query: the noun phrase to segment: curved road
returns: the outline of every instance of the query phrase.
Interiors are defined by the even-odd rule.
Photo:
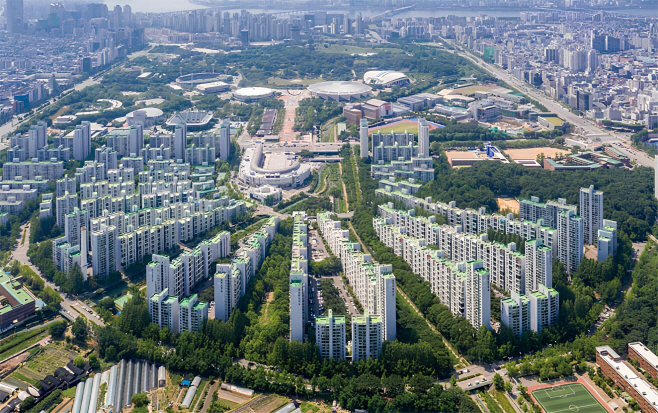
[[[13,259],[18,260],[22,264],[27,265],[38,275],[42,278],[46,286],[51,287],[53,290],[58,291],[59,287],[45,278],[37,267],[32,264],[27,255],[27,251],[29,247],[30,229],[29,223],[21,226],[22,230],[17,241],[17,246],[13,253]],[[83,307],[87,307],[87,305],[65,293],[59,293],[63,300],[60,304],[62,310],[60,311],[65,318],[74,319],[78,317],[84,312],[85,317],[88,320],[99,326],[104,326],[105,324],[100,320],[83,311]],[[26,231],[25,243],[21,246],[23,231]]]

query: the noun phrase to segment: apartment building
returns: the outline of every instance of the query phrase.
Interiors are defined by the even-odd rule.
[[[345,349],[346,339],[346,325],[344,316],[334,316],[332,310],[329,310],[327,316],[321,316],[316,318],[316,340],[322,359],[345,359],[346,353]]]
[[[609,346],[600,346],[596,348],[596,362],[605,376],[613,380],[614,384],[628,393],[640,406],[642,413],[658,412],[658,392],[646,381],[644,377],[640,375]]]
[[[321,231],[335,255],[341,259],[343,271],[357,297],[364,307],[370,314],[380,316],[383,324],[383,339],[389,341],[395,340],[396,334],[396,309],[395,305],[396,299],[396,282],[395,277],[392,273],[392,266],[375,263],[370,255],[362,252],[360,244],[349,242],[349,232],[340,228],[340,222],[332,220],[329,212],[317,214],[317,221]]]
[[[272,215],[260,228],[245,241],[242,248],[235,254],[230,264],[218,264],[214,278],[215,298],[215,319],[227,321],[231,313],[236,306],[239,300],[246,293],[246,286],[251,278],[261,266],[277,231],[280,221],[278,217]],[[226,251],[230,253],[230,236],[228,237],[229,246]]]
[[[577,215],[573,209],[569,209],[563,211],[558,214],[558,258],[565,268],[568,274],[572,274],[579,266],[583,256],[583,219]]]
[[[597,260],[601,262],[611,255],[615,255],[617,251],[617,224],[615,221],[603,219],[603,228],[598,230],[597,243]]]
[[[215,312],[215,319],[227,322],[232,311],[236,306],[241,296],[242,287],[241,286],[242,275],[239,269],[235,266],[228,264],[218,264],[216,273],[214,277],[214,290]]]
[[[483,260],[484,266],[490,273],[492,283],[503,290],[523,293],[527,268],[525,256],[521,252],[517,251],[514,242],[507,245],[489,241],[486,233],[478,236],[461,232],[461,227],[456,228],[446,225],[439,226],[433,223],[428,223],[426,218],[397,219],[396,221],[410,226],[394,226],[395,216],[390,214],[391,210],[379,209],[392,218],[384,218],[374,217],[373,224],[375,231],[384,244],[392,248],[395,254],[400,256],[409,263],[415,273],[427,278],[423,273],[429,270],[426,263],[429,258],[423,249],[427,244],[438,246],[442,252],[441,257],[456,262],[464,262],[476,260]],[[421,237],[428,234],[432,243]],[[398,217],[406,215],[398,213]]]
[[[530,301],[525,295],[515,293],[511,293],[511,297],[504,298],[501,302],[501,323],[510,328],[517,337],[521,336],[526,332],[531,330]]]
[[[170,296],[167,289],[165,289],[159,293],[152,295],[148,302],[149,306],[149,312],[152,322],[158,324],[160,328],[168,328],[172,333],[176,333],[180,332],[179,328],[180,318],[180,309],[178,299],[176,296]]]
[[[519,200],[520,208],[519,217],[521,221],[528,220],[535,223],[542,219],[544,225],[554,228],[557,228],[558,222],[558,214],[567,210],[572,210],[577,213],[577,207],[574,205],[569,205],[566,203],[566,199],[560,198],[556,201],[549,201],[545,203],[540,203],[538,197],[532,196],[530,200]]]
[[[306,214],[302,211],[293,211],[293,231],[290,278],[290,340],[304,341],[304,333],[306,324],[309,319],[309,310],[308,261],[310,253],[310,246],[308,242],[308,228],[306,220]]]
[[[466,264],[466,299],[465,318],[477,329],[483,326],[490,330],[490,279],[489,272],[485,269],[482,261],[471,261]]]
[[[204,319],[205,321],[208,317],[208,303],[199,300],[196,294],[182,299],[179,303],[179,315],[180,319],[179,324],[179,329],[181,332],[186,331],[197,332],[201,331],[201,327]]]
[[[296,340],[300,342],[304,341],[304,330],[305,325],[303,316],[305,312],[305,308],[308,306],[306,301],[304,299],[304,290],[301,280],[293,279],[291,277],[289,289],[290,305],[290,341]]]
[[[580,215],[583,220],[583,242],[587,245],[597,245],[598,234],[598,230],[603,228],[603,192],[594,190],[594,186],[592,185],[588,188],[581,188],[579,193],[580,199]]]
[[[382,329],[383,325],[381,317],[377,316],[370,316],[366,310],[364,316],[353,316],[351,320],[352,324],[352,361],[356,361],[371,358],[376,358],[380,355],[382,348]]]
[[[107,276],[114,271],[119,271],[121,267],[120,243],[119,243],[117,227],[111,226],[101,225],[99,231],[91,231],[90,237],[92,242],[90,243],[92,254],[92,272],[94,276],[102,278]]]
[[[530,293],[539,289],[539,285],[552,286],[552,251],[550,247],[545,246],[541,240],[532,239],[525,242],[525,285],[522,293]]]
[[[531,318],[530,327],[533,331],[540,333],[547,327],[557,322],[559,315],[559,293],[553,288],[539,284],[537,291],[527,294],[530,304],[530,314]]]
[[[428,182],[434,179],[433,162],[429,152],[429,127],[425,119],[419,119],[419,131],[418,144],[416,144],[414,134],[408,133],[382,133],[378,131],[372,134],[372,160],[371,175],[376,179],[385,179],[394,181],[398,178],[405,179],[412,179],[422,182]]]
[[[48,181],[53,181],[60,178],[64,175],[64,166],[62,161],[57,161],[35,162],[29,160],[20,162],[16,162],[12,161],[3,164],[3,173],[2,175],[3,181],[8,180],[15,180],[19,178],[23,180],[35,180],[42,179]]]

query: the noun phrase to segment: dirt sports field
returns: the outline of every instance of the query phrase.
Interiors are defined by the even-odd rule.
[[[519,213],[520,211],[520,207],[519,203],[516,199],[510,198],[505,198],[507,197],[503,198],[497,198],[497,204],[500,211],[508,211],[514,213]]]
[[[540,153],[544,153],[545,156],[551,158],[555,158],[555,155],[559,153],[563,154],[565,156],[569,154],[569,151],[548,147],[540,147],[536,148],[516,149],[507,149],[503,151],[514,160],[526,160],[530,159],[535,160]]]

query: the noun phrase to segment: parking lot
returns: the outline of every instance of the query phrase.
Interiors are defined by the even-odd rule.
[[[309,229],[309,241],[311,248],[311,259],[314,261],[320,261],[324,259],[330,257],[323,242],[317,231],[313,229]]]

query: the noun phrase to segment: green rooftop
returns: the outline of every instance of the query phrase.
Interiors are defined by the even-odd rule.
[[[3,273],[0,276],[0,295],[4,295],[5,292],[8,296],[6,298],[10,301],[10,305],[0,307],[0,314],[6,313],[12,310],[13,308],[31,303],[35,301],[32,295],[28,292],[27,288],[23,286],[21,282],[12,280],[10,275]],[[14,299],[16,304],[11,304]]]

